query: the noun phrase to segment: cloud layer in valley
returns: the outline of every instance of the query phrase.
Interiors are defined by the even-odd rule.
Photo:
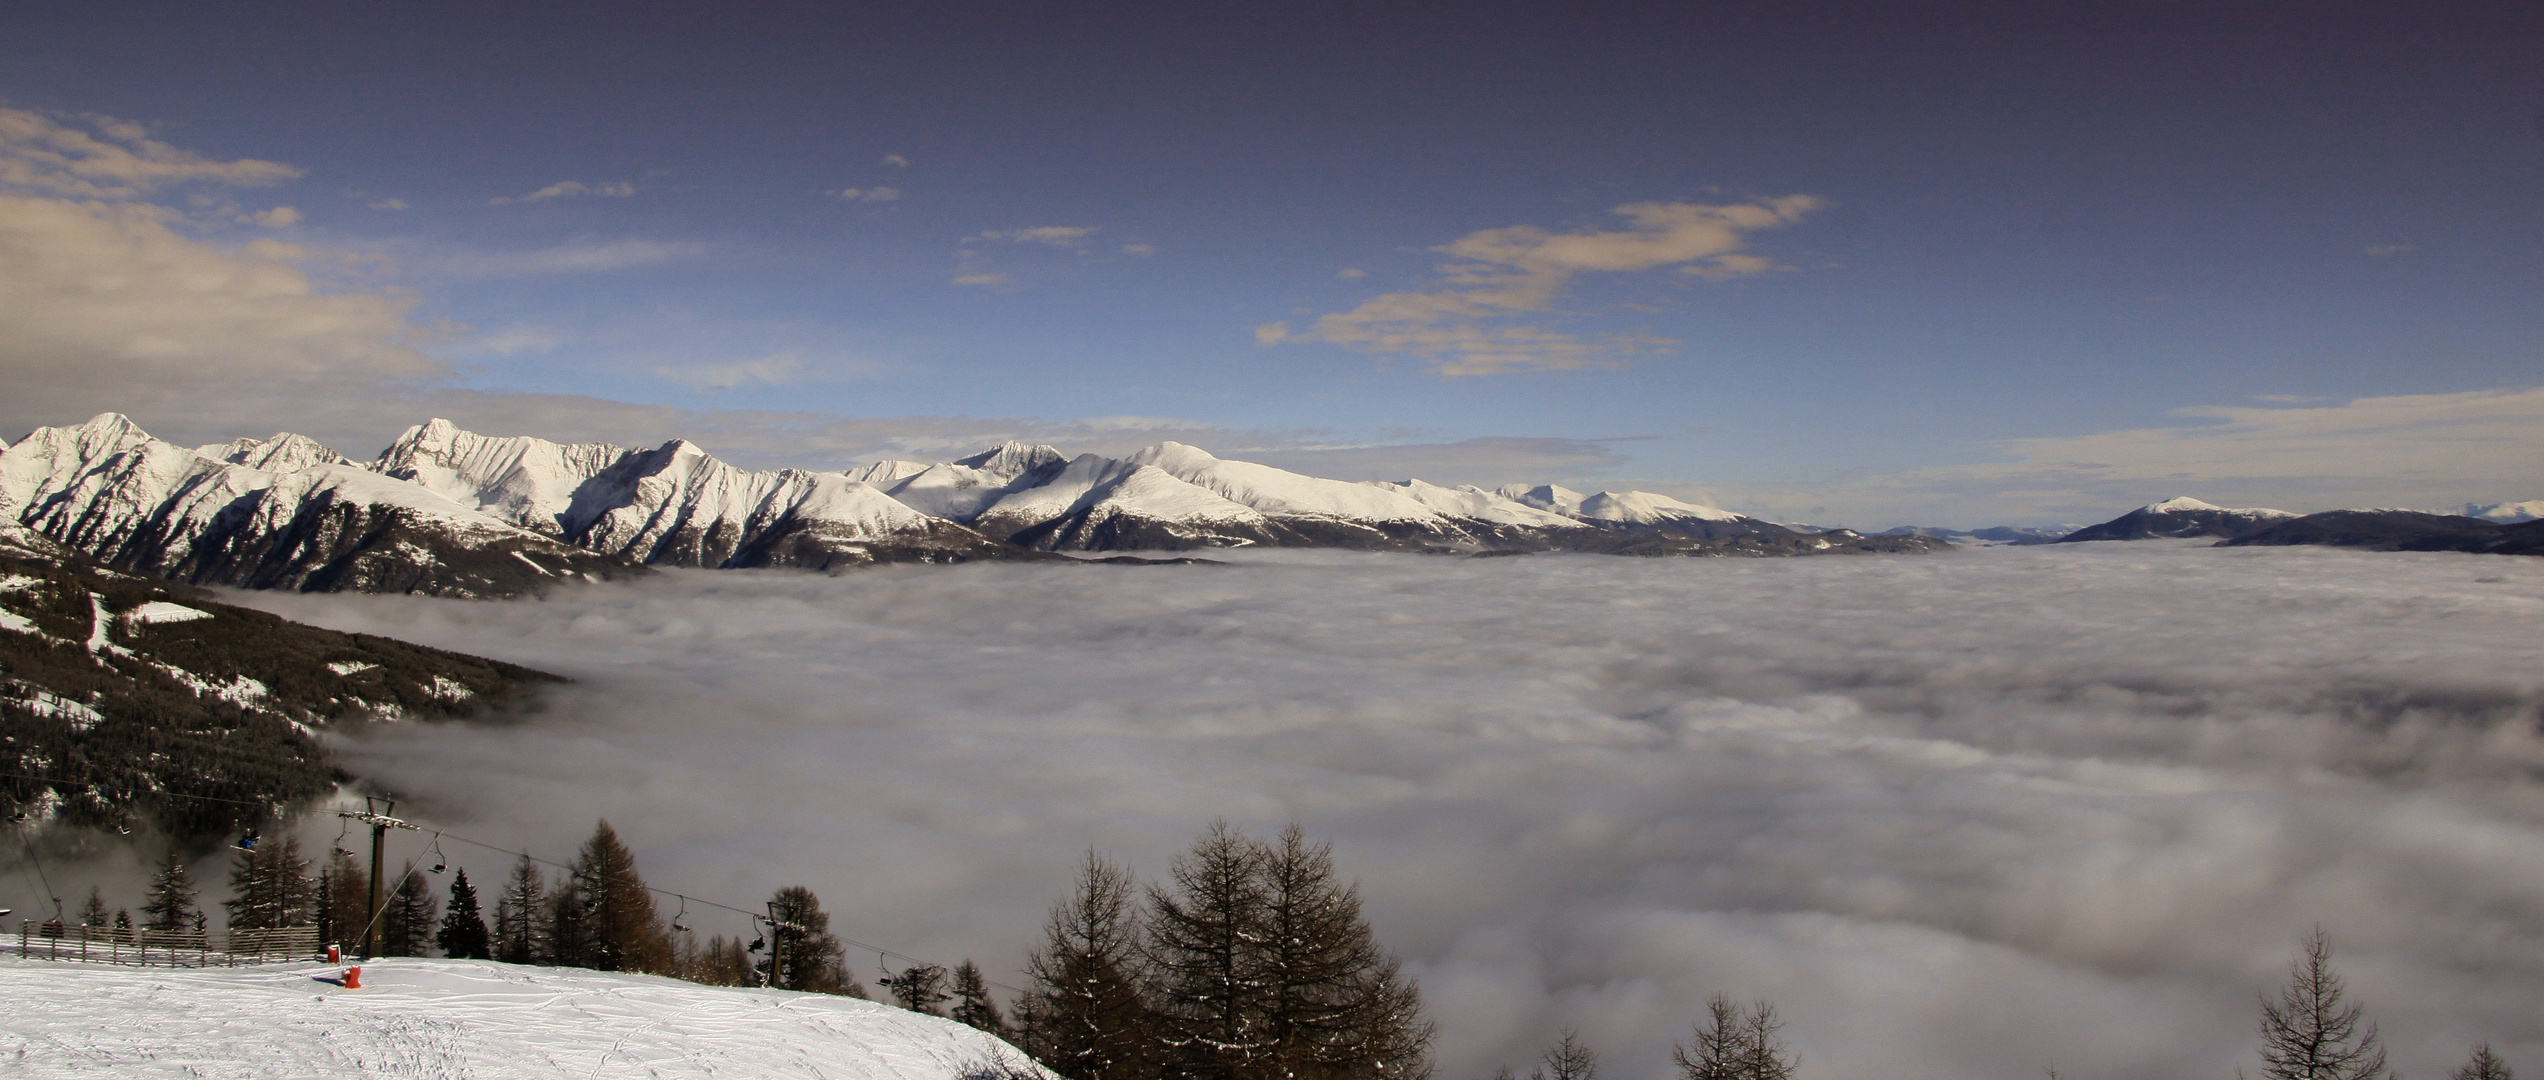
[[[536,664],[580,680],[518,723],[383,728],[342,744],[351,766],[408,796],[401,808],[475,838],[563,854],[603,815],[631,840],[655,883],[742,902],[790,881],[815,887],[850,935],[949,962],[970,955],[1007,982],[1074,859],[1092,845],[1152,876],[1214,815],[1263,831],[1294,819],[1328,839],[1440,1020],[1443,1077],[1526,1066],[1563,1024],[1577,1026],[1618,1080],[1657,1080],[1707,993],[1773,998],[1812,1077],[2028,1075],[2170,1078],[2247,1068],[2255,999],[2318,923],[2409,1074],[2438,1074],[2486,1038],[2522,1069],[2544,1052],[2544,739],[2531,629],[2544,610],[2544,563],[2495,557],[2223,549],[2155,542],[1973,551],[1938,557],[1737,561],[1258,554],[1229,567],[982,565],[815,575],[694,571],[514,604],[255,594],[247,601],[296,618]]]

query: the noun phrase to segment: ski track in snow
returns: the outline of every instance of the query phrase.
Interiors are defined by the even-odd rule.
[[[865,1001],[784,992],[702,987],[669,979],[469,961],[395,959],[366,962],[358,991],[319,981],[342,974],[339,966],[296,964],[236,969],[174,970],[0,959],[0,1075],[54,1078],[220,1077],[235,1080],[371,1077],[495,1080],[726,1077],[886,1080],[955,1080],[964,1068],[1017,1052],[963,1025]]]
[[[1563,1023],[1578,1026],[1614,1080],[1666,1080],[1669,1049],[1710,992],[1773,998],[1813,1078],[2070,1075],[2151,1079],[2250,1071],[2254,994],[2277,985],[2299,939],[2317,923],[2409,1076],[2441,1075],[2487,1038],[2521,1071],[2544,1066],[2544,737],[2544,560],[2144,541],[1843,559],[1654,560],[1558,555],[1480,560],[1325,552],[1236,553],[1233,567],[993,565],[888,568],[845,575],[679,571],[646,583],[569,588],[535,604],[247,594],[238,599],[299,619],[537,665],[581,680],[521,724],[398,725],[343,744],[350,766],[410,796],[400,810],[468,835],[564,857],[603,815],[635,846],[649,881],[746,904],[789,882],[814,887],[844,933],[948,963],[970,956],[1008,983],[1079,853],[1097,846],[1153,880],[1213,815],[1261,833],[1298,819],[1361,881],[1380,936],[1422,981],[1451,1080],[1527,1066]],[[477,853],[471,878],[494,881],[502,859]]]

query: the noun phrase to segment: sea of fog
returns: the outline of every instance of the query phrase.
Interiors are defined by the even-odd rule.
[[[947,963],[970,956],[1007,984],[1089,847],[1154,878],[1212,817],[1264,834],[1298,821],[1360,882],[1381,941],[1404,957],[1438,1023],[1442,1080],[1521,1070],[1568,1024],[1601,1053],[1607,1080],[1659,1080],[1707,994],[1772,999],[1810,1078],[2175,1077],[2251,1071],[2255,1004],[2317,925],[2409,1077],[2439,1076],[2487,1038],[2522,1072],[2544,1064],[2544,560],[2144,543],[1971,550],[1938,556],[1730,560],[1239,553],[1228,566],[996,565],[886,568],[843,575],[688,571],[517,603],[238,593],[289,618],[513,660],[578,679],[517,722],[389,725],[340,741],[348,766],[405,796],[399,810],[469,837],[562,857],[604,816],[630,841],[652,883],[747,906],[783,883],[811,885],[850,937]],[[481,883],[501,876],[502,856],[445,843]],[[691,911],[700,933],[741,930],[729,914]],[[878,957],[851,954],[870,986]]]

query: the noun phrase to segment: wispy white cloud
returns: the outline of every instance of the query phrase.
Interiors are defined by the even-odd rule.
[[[1585,273],[1635,273],[1673,266],[1679,274],[1717,281],[1760,274],[1776,267],[1772,260],[1744,251],[1749,233],[1793,223],[1821,204],[1813,196],[1795,195],[1738,204],[1634,203],[1614,208],[1629,228],[1554,233],[1532,225],[1483,230],[1436,249],[1458,260],[1441,266],[1436,288],[1383,294],[1347,312],[1323,315],[1302,330],[1280,321],[1256,327],[1257,341],[1265,346],[1316,341],[1368,352],[1424,356],[1441,375],[1476,375],[1621,366],[1628,358],[1678,345],[1674,339],[1636,334],[1581,335],[1528,321],[1545,314],[1574,279]]]
[[[1121,246],[1120,250],[1124,254],[1136,257],[1144,258],[1153,256],[1159,253],[1161,249],[1153,245],[1145,243],[1128,243]]]
[[[749,385],[774,386],[801,381],[805,371],[805,364],[800,354],[790,350],[751,360],[689,365],[663,365],[655,368],[658,375],[701,393],[721,392]]]
[[[425,271],[460,277],[494,277],[618,271],[658,266],[698,256],[708,250],[707,244],[632,239],[615,241],[581,242],[519,252],[469,252],[441,254],[417,260],[417,266]]]
[[[957,274],[950,282],[957,285],[976,286],[1008,286],[1014,284],[1014,280],[1006,274],[994,272],[969,272]]]
[[[368,207],[375,210],[390,211],[402,211],[410,208],[408,203],[401,199],[393,198],[388,198],[367,203]]]
[[[847,188],[829,193],[833,197],[847,202],[862,203],[898,201],[902,194],[896,189],[885,185],[866,188]]]
[[[302,216],[295,208],[288,206],[277,206],[264,211],[254,213],[249,216],[253,223],[266,228],[286,228],[298,223]]]
[[[481,336],[468,344],[467,350],[498,356],[510,356],[532,353],[552,352],[565,343],[565,335],[553,328],[526,326],[509,328]]]
[[[752,359],[692,364],[666,364],[655,367],[657,375],[704,395],[755,386],[769,387],[809,382],[872,379],[888,373],[888,366],[864,359],[841,357],[815,358],[790,348]]]
[[[324,290],[298,263],[311,252],[269,240],[226,250],[179,233],[176,212],[145,204],[0,196],[0,369],[8,372],[6,393],[0,393],[0,423],[19,429],[81,419],[100,411],[257,420],[260,425],[327,412],[333,403],[376,391],[381,382],[441,378],[449,370],[413,347],[424,331],[407,320],[415,299],[398,294]]]
[[[1344,268],[1337,271],[1336,277],[1345,280],[1357,280],[1367,276],[1367,270],[1359,268]]]
[[[30,193],[85,199],[129,200],[177,183],[204,182],[240,186],[267,186],[302,176],[300,168],[254,159],[221,162],[151,139],[143,125],[106,117],[86,117],[91,131],[65,125],[37,112],[0,108],[0,186]]]
[[[560,198],[587,196],[622,198],[635,196],[637,189],[631,182],[621,181],[592,184],[569,180],[559,182],[525,195],[516,197],[497,197],[490,200],[490,204],[499,205],[545,201]]]
[[[1006,230],[985,231],[968,240],[984,240],[1020,243],[1036,243],[1067,247],[1081,246],[1090,235],[1098,231],[1095,227],[1043,226]]]
[[[881,160],[882,164],[898,168],[906,168],[910,166],[910,161],[901,154],[887,154]]]

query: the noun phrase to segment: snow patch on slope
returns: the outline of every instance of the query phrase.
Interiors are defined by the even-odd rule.
[[[212,613],[166,601],[149,601],[125,613],[124,618],[130,622],[145,624],[179,623],[214,618]]]
[[[341,974],[341,967],[298,964],[239,969],[167,970],[16,960],[0,961],[0,1032],[8,1033],[12,1066],[30,1076],[110,1075],[135,1079],[217,1076],[247,1080],[376,1075],[455,1078],[728,1077],[890,1080],[959,1080],[968,1068],[999,1059],[1026,1075],[1046,1076],[1010,1046],[964,1025],[867,1001],[781,991],[708,987],[657,977],[472,961],[400,959],[364,963],[361,990],[347,990],[322,980]]]
[[[1342,518],[1360,521],[1439,523],[1441,515],[1410,496],[1383,487],[1306,476],[1255,463],[1220,459],[1194,446],[1168,441],[1142,449],[1126,460],[1135,464],[1155,466],[1169,475],[1266,514]]]
[[[2506,524],[2544,519],[2544,499],[2510,502],[2488,504],[2466,504],[2453,512],[2462,516],[2474,517]]]
[[[355,465],[353,460],[305,436],[284,432],[265,439],[240,438],[225,444],[213,444],[196,448],[194,453],[214,460],[274,472],[292,471],[317,465]]]
[[[2181,512],[2210,512],[2264,518],[2292,518],[2300,516],[2294,513],[2270,508],[2233,508],[2218,506],[2185,495],[2140,508],[2146,513],[2163,514]]]
[[[1471,485],[1449,488],[1416,479],[1409,479],[1401,483],[1379,482],[1375,485],[1408,497],[1442,514],[1500,524],[1540,528],[1584,528],[1583,524],[1564,514],[1513,498],[1506,492],[1496,493]]]
[[[1044,483],[1009,494],[978,516],[978,526],[996,536],[1014,536],[1033,526],[1070,520],[1080,532],[1120,518],[1169,526],[1261,528],[1266,518],[1262,512],[1177,478],[1153,466],[1088,454],[1074,460]]]

